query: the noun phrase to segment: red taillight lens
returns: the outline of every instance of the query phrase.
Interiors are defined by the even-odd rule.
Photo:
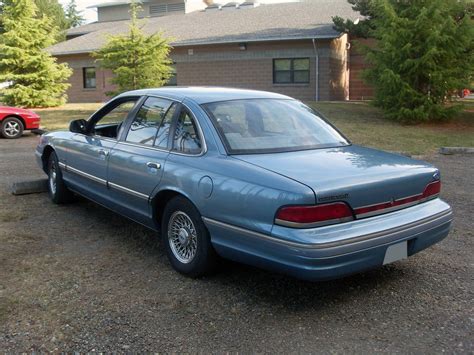
[[[425,198],[439,194],[441,190],[441,184],[440,180],[438,180],[433,182],[432,182],[426,186],[426,187],[423,193],[423,198]]]
[[[338,203],[333,203],[321,205],[307,206],[287,206],[279,209],[276,216],[276,223],[282,225],[294,227],[307,227],[344,222],[353,219],[353,215],[349,206],[343,202],[336,202]]]

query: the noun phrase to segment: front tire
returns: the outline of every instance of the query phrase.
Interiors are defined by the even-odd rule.
[[[23,124],[21,120],[15,117],[8,117],[3,120],[0,128],[0,132],[3,137],[7,139],[16,139],[22,136],[24,129],[24,128]]]
[[[169,201],[165,208],[162,223],[162,237],[164,246],[168,257],[174,269],[181,273],[191,277],[199,277],[207,274],[213,270],[216,264],[217,256],[212,246],[209,233],[201,218],[200,214],[193,204],[183,197],[179,196]]]
[[[50,198],[54,204],[62,204],[70,202],[73,198],[73,194],[66,186],[62,178],[62,172],[60,169],[58,159],[56,153],[52,152],[49,157],[48,164],[48,190]]]

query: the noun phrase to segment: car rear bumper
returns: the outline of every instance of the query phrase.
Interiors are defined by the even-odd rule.
[[[392,245],[406,241],[408,257],[436,243],[446,237],[450,230],[453,217],[451,207],[439,198],[412,207],[383,215],[330,226],[307,229],[294,229],[275,225],[270,235],[251,231],[207,218],[203,218],[210,232],[212,242],[217,252],[224,257],[256,266],[288,274],[300,278],[314,281],[337,278],[383,265],[387,249]]]

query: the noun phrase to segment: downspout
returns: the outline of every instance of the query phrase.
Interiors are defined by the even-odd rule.
[[[316,44],[315,38],[312,39],[315,59],[315,99],[316,101],[320,101],[319,79],[319,53],[318,48]]]

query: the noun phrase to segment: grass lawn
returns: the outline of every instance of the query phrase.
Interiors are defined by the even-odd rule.
[[[391,151],[405,152],[413,155],[428,154],[435,152],[442,146],[461,147],[474,147],[474,100],[465,101],[465,110],[450,122],[446,123],[436,123],[413,125],[404,125],[384,119],[381,111],[365,102],[342,102],[338,103],[314,102],[308,103],[313,107],[321,112],[347,137],[354,143]]]
[[[424,124],[413,126],[402,125],[383,119],[381,111],[364,102],[309,102],[310,105],[325,114],[332,123],[354,143],[387,150],[407,153],[417,155],[433,153],[443,146],[465,146],[474,147],[474,100],[467,100],[465,111],[449,123],[437,124]],[[42,126],[48,130],[65,129],[72,119],[87,118],[103,104],[87,103],[84,104],[70,104],[57,108],[35,110],[42,116]]]

